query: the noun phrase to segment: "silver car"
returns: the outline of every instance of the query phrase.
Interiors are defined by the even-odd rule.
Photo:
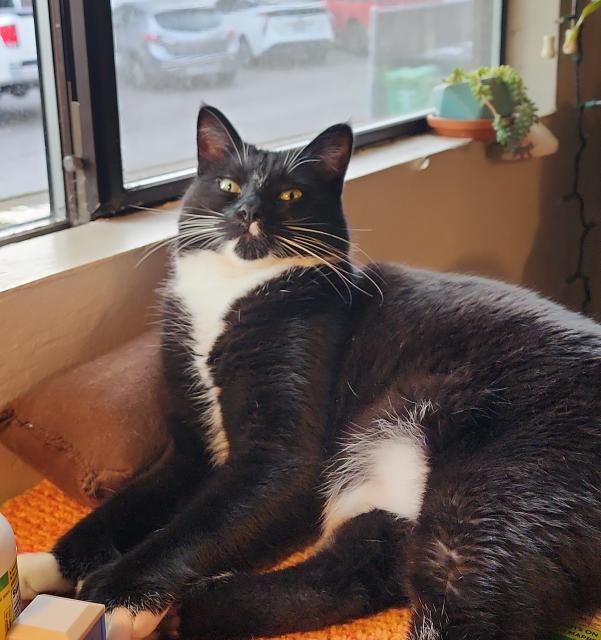
[[[131,83],[142,88],[162,83],[166,79],[181,80],[198,77],[210,78],[225,83],[233,82],[236,71],[237,39],[233,29],[224,25],[221,15],[212,4],[205,2],[182,2],[178,0],[138,0],[123,3],[112,10],[116,53],[120,70]]]

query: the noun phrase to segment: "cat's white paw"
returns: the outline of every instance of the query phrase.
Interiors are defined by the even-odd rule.
[[[61,574],[57,560],[51,553],[28,553],[19,555],[17,559],[20,591],[23,600],[32,600],[41,593],[53,592],[58,593],[63,593],[69,591],[72,585]]]
[[[156,614],[146,611],[141,612],[134,616],[127,608],[119,607],[110,612],[107,616],[107,640],[138,640],[146,638],[152,634],[168,611],[167,610],[160,614]]]

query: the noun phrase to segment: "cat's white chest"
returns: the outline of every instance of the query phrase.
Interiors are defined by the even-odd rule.
[[[178,256],[175,261],[175,272],[171,284],[171,291],[181,302],[190,319],[189,338],[194,357],[194,373],[197,383],[199,406],[206,406],[207,442],[214,464],[221,465],[227,460],[229,453],[229,444],[223,422],[220,401],[220,388],[215,385],[208,359],[216,342],[226,329],[225,317],[235,302],[256,288],[296,265],[287,260],[268,258],[252,261],[245,261],[238,258],[230,251],[219,253],[207,250],[198,250]]]

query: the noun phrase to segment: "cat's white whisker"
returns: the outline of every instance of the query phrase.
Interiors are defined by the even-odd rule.
[[[337,235],[320,230],[308,228],[306,225],[294,225],[284,224],[288,228],[297,231],[301,231],[330,237],[344,242],[354,251],[358,252],[365,256],[369,262],[373,263],[375,262],[371,256],[364,251],[358,244],[350,240],[348,240]],[[362,230],[354,229],[354,231],[369,231],[367,230]]]
[[[310,243],[306,238],[302,239],[296,238],[299,243],[304,245],[305,250],[309,251],[308,247],[310,247],[316,251],[320,250],[329,252],[328,254],[340,262],[347,264],[352,268],[355,269],[355,265],[340,254],[335,253],[332,247],[323,243],[315,243],[313,239]],[[358,286],[351,278],[345,275],[341,270],[336,270],[333,266],[333,269],[339,277],[362,293],[371,297],[372,294]],[[364,273],[380,293],[383,300],[383,293],[376,283]]]
[[[199,242],[202,244],[197,248],[205,249],[217,245],[222,239],[221,234],[214,234],[208,233],[202,234],[198,233],[194,233],[186,236],[186,241],[180,244],[178,249],[183,250]]]
[[[213,222],[206,220],[205,221],[201,220],[196,220],[198,221],[182,222],[179,227],[184,230],[191,228],[217,228],[220,223]]]
[[[198,202],[195,206],[190,205],[186,205],[182,207],[181,212],[201,212],[214,214],[215,216],[224,217],[223,212],[220,212],[208,207],[201,202]]]
[[[134,266],[135,270],[150,257],[159,250],[177,242],[177,236],[160,241],[159,241],[146,250],[141,257]]]
[[[305,149],[305,147],[301,147],[293,151],[292,153],[284,168],[288,171],[292,170],[290,168],[293,163],[299,158]]]
[[[308,158],[300,160],[292,165],[288,170],[291,173],[297,169],[301,166],[305,164],[317,162],[320,162],[320,159],[316,158]]]
[[[331,253],[337,255],[339,260],[345,263],[354,269],[358,268],[353,262],[349,260],[347,256],[340,251],[328,244],[316,238],[312,238],[302,235],[296,235],[297,239],[311,242],[315,249],[318,247]],[[372,269],[368,265],[361,267],[361,271],[365,277],[377,290],[383,302],[384,299],[384,295],[380,287],[374,279],[370,276],[369,271],[373,273],[375,277],[380,276]],[[324,234],[338,239],[338,236],[326,233]],[[350,245],[355,244],[342,239]],[[293,229],[296,227],[290,226],[287,227]]]
[[[282,238],[283,242],[292,244],[292,246],[296,246],[301,252],[305,252],[319,260],[329,267],[330,267],[333,272],[340,277],[348,292],[349,296],[349,304],[352,300],[352,293],[344,277],[342,277],[340,272],[332,263],[332,262],[325,259],[324,256],[319,255],[308,248],[301,245],[293,240],[286,238]],[[330,283],[332,284],[326,274],[323,274]],[[333,285],[336,290],[340,293],[337,288]]]

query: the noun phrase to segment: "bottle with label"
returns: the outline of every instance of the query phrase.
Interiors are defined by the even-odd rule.
[[[10,627],[20,610],[20,598],[16,559],[17,555],[15,536],[7,520],[0,513],[0,640],[5,640]]]

